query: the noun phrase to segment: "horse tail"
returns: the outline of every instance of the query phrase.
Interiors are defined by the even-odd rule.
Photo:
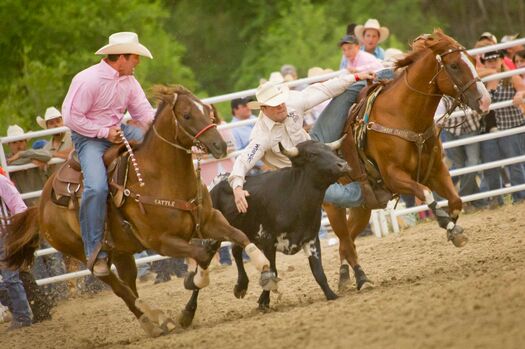
[[[8,268],[13,270],[20,269],[25,269],[31,266],[34,258],[34,253],[39,246],[40,239],[39,232],[39,214],[38,207],[32,207],[24,211],[11,217],[9,222],[6,226],[4,237],[4,257],[1,263]]]

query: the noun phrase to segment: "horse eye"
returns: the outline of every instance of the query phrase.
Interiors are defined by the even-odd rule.
[[[453,63],[449,66],[451,66],[451,68],[455,70],[459,68],[457,67],[459,67],[457,63]]]
[[[191,114],[190,114],[187,113],[183,115],[184,119],[189,120],[191,118]]]

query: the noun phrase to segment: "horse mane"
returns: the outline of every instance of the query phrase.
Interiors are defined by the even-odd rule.
[[[152,90],[154,96],[158,101],[170,104],[173,102],[173,98],[175,94],[186,95],[192,99],[197,100],[198,98],[189,90],[185,87],[176,83],[175,85],[153,85]]]
[[[430,50],[434,52],[441,52],[452,45],[455,46],[461,47],[461,45],[451,37],[444,34],[442,30],[438,28],[433,31],[433,34],[423,34],[414,39],[411,45],[412,50],[403,58],[396,61],[394,66],[396,70],[410,65],[418,60]]]

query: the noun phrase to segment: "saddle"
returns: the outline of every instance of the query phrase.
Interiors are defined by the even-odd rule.
[[[83,178],[80,165],[76,151],[72,151],[69,155],[66,161],[57,171],[52,184],[52,193],[51,197],[54,203],[60,206],[66,207],[72,210],[77,210],[79,207],[79,201],[83,192]],[[119,144],[111,147],[104,153],[103,160],[107,169],[108,179],[125,187],[127,179],[129,154],[125,150],[125,144]],[[111,195],[116,206],[119,207],[123,205],[124,201],[124,195],[118,189],[111,187]]]
[[[358,97],[358,102],[350,108],[344,130],[345,134],[353,135],[359,158],[363,166],[369,182],[376,196],[384,204],[384,208],[391,197],[390,191],[386,188],[378,167],[374,160],[368,157],[365,152],[367,141],[367,126],[369,114],[376,97],[383,89],[385,82],[378,82],[366,86],[360,93]]]

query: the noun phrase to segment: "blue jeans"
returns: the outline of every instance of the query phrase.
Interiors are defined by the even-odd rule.
[[[446,150],[447,157],[451,160],[453,168],[460,168],[478,165],[481,161],[480,148],[480,143],[473,143],[457,147],[450,148]],[[460,184],[459,194],[462,196],[479,193],[480,189],[477,183],[476,178],[478,173],[474,172],[459,176]],[[473,132],[457,136],[445,130],[442,132],[446,142],[471,137],[477,135],[477,132]],[[477,200],[472,203],[478,207],[486,206],[486,200]]]
[[[103,154],[113,144],[106,139],[92,138],[81,135],[72,131],[72,139],[82,168],[84,189],[80,205],[80,224],[86,257],[88,260],[103,238],[108,192],[108,188],[106,168],[103,162]],[[133,126],[125,125],[121,125],[122,130],[126,138],[130,141],[136,141],[141,142],[143,138],[142,130]],[[97,258],[103,258],[107,257],[106,251],[101,251]]]
[[[483,141],[481,144],[481,155],[483,162],[490,162],[512,157],[520,156],[525,153],[525,134],[516,134],[491,140]],[[508,165],[507,167],[510,173],[510,181],[513,186],[525,183],[525,167],[524,163],[518,163],[516,164]],[[485,180],[487,188],[490,190],[498,189],[502,187],[502,182],[500,174],[500,168],[492,168],[484,171]],[[515,202],[525,199],[525,191],[519,191],[512,194],[513,199]]]
[[[146,276],[150,271],[151,273],[151,267],[149,263],[144,263],[146,264],[137,265],[137,277],[140,278]],[[147,257],[150,255],[148,253],[145,249],[143,252],[137,253],[134,254],[134,258],[137,259]]]
[[[32,312],[28,302],[26,293],[21,280],[20,280],[18,271],[13,271],[6,269],[0,269],[0,274],[2,277],[2,282],[0,282],[0,289],[4,289],[7,293],[9,302],[10,303],[6,304],[13,315],[14,320],[23,324],[31,324],[32,320]],[[0,259],[4,258],[3,238],[0,237]]]
[[[219,261],[221,265],[231,265],[232,263],[231,255],[230,253],[231,247],[229,246],[223,246],[219,248]]]
[[[351,106],[355,103],[360,92],[366,85],[366,82],[362,81],[353,84],[339,96],[333,98],[332,100],[320,115],[310,133],[312,139],[326,143],[332,142],[337,140],[342,136],[342,132],[347,119],[348,112]],[[361,205],[362,201],[360,185],[356,181],[345,185],[334,183],[328,188],[325,194],[325,201],[340,207],[357,207]]]

